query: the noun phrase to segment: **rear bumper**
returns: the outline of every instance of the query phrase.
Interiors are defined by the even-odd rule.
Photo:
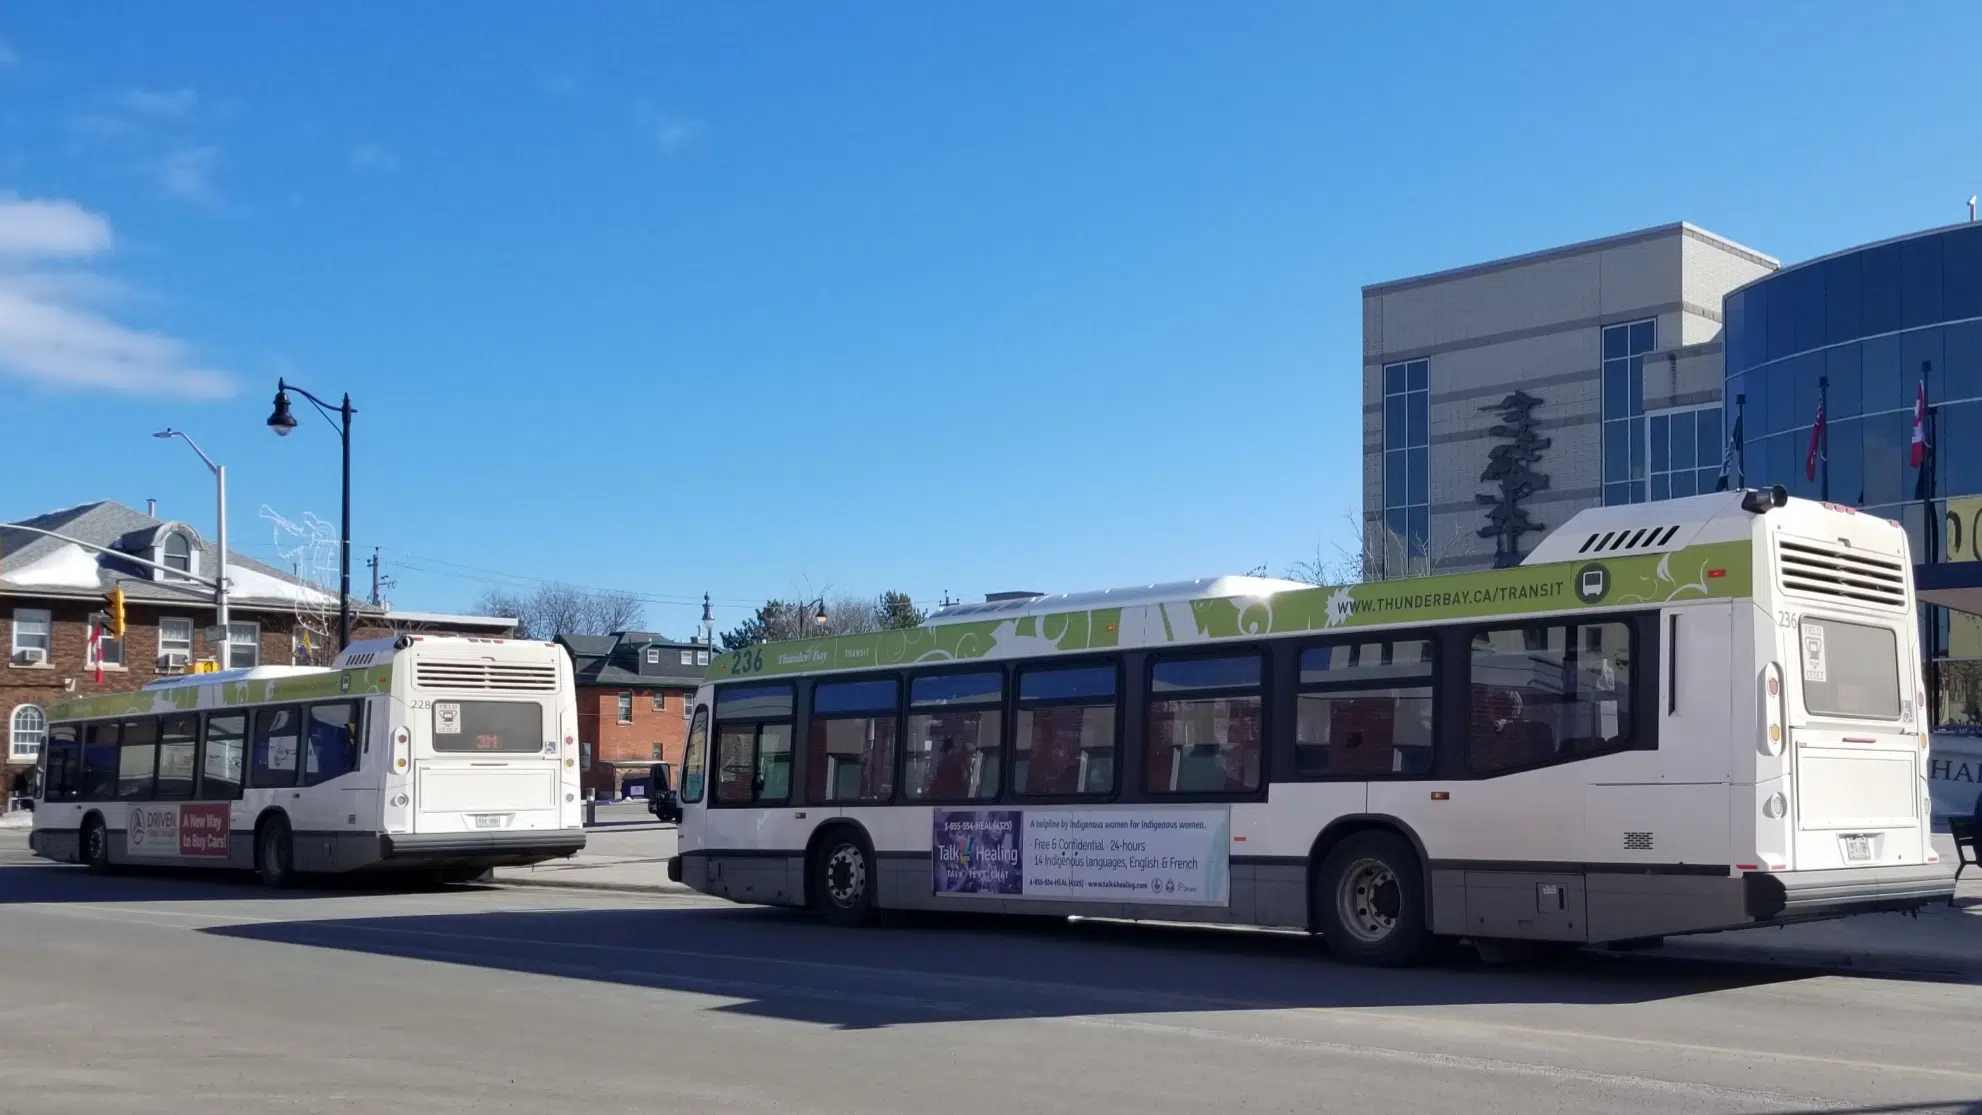
[[[586,838],[584,829],[558,829],[487,832],[391,834],[380,835],[381,860],[395,865],[419,862],[473,862],[493,865],[525,865],[573,855],[585,848]]]
[[[1750,917],[1760,920],[1798,920],[1868,912],[1912,909],[1931,901],[1944,901],[1955,892],[1954,872],[1950,866],[1926,864],[1900,867],[1876,867],[1797,872],[1765,873],[1754,872],[1744,875],[1746,909]]]

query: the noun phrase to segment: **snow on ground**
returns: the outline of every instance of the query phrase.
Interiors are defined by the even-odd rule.
[[[17,810],[0,814],[0,830],[11,829],[27,829],[32,827],[33,815],[32,811],[24,810]]]
[[[99,587],[98,561],[95,555],[74,544],[65,544],[58,549],[3,576],[10,585],[58,588],[76,588],[93,590]]]

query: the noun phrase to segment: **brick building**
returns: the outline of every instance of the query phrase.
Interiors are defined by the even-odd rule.
[[[688,704],[709,666],[710,647],[704,643],[679,643],[646,632],[619,632],[602,636],[560,636],[557,640],[573,658],[584,786],[603,798],[618,796],[626,778],[643,778],[651,764],[664,761],[679,769],[685,740]]]
[[[151,516],[104,500],[0,525],[0,648],[6,651],[0,690],[0,809],[16,783],[38,761],[49,706],[67,698],[135,690],[157,678],[181,674],[202,661],[229,668],[308,663],[315,644],[298,636],[303,616],[328,614],[334,627],[336,599],[277,569],[235,552],[228,555],[231,628],[220,637],[211,588],[115,555],[152,561],[193,576],[212,576],[217,563],[213,547],[188,524]],[[354,623],[354,639],[409,630],[505,636],[515,621],[494,617],[446,617],[428,613],[396,613],[362,606]],[[125,638],[103,643],[100,656],[89,647],[89,632],[106,608],[106,595],[113,586],[125,593]],[[35,527],[107,549],[105,553],[16,527]]]

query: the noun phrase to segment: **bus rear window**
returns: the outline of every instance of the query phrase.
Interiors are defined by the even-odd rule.
[[[529,753],[543,751],[545,744],[542,707],[533,702],[482,701],[435,701],[433,709],[433,749],[442,752],[492,752]]]
[[[1798,624],[1805,708],[1813,715],[1892,720],[1900,716],[1900,686],[1897,636],[1891,629],[1807,616]]]

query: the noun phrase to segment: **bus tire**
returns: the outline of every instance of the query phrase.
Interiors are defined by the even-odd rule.
[[[98,874],[109,874],[113,866],[110,859],[107,827],[101,817],[92,815],[83,828],[80,839],[79,857],[91,872]]]
[[[1400,836],[1388,831],[1367,831],[1349,835],[1330,851],[1315,874],[1314,907],[1320,930],[1337,960],[1364,965],[1398,967],[1415,964],[1425,956],[1433,940],[1428,924],[1422,867],[1412,847]]]
[[[295,879],[292,838],[289,825],[285,818],[278,816],[266,820],[257,831],[256,854],[256,866],[262,884],[271,889],[286,889],[294,885]]]
[[[814,858],[812,889],[813,904],[824,921],[840,927],[856,927],[872,922],[874,913],[873,895],[875,879],[872,853],[856,829],[838,828],[828,833],[820,843]]]

